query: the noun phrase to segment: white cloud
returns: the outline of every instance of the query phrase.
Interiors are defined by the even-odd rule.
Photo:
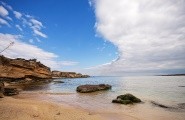
[[[23,27],[30,26],[28,27],[32,26],[32,23],[30,22],[28,22],[28,20],[24,18],[22,18]]]
[[[0,6],[0,16],[5,17],[6,15],[7,17],[9,13],[8,12],[3,6]]]
[[[15,26],[18,30],[23,31],[23,30],[19,25],[15,25]]]
[[[1,2],[3,6],[4,6],[10,10],[12,11],[13,10],[11,6],[6,4],[7,3]]]
[[[95,12],[97,20],[96,27],[98,34],[118,47],[119,52],[120,56],[117,60],[105,65],[99,66],[96,68],[104,74],[114,74],[118,73],[122,74],[125,72],[138,72],[143,71],[154,70],[161,71],[159,70],[180,69],[185,69],[185,12],[184,14],[185,8],[185,0],[159,0],[161,1],[152,0],[94,0],[95,4]]]
[[[46,36],[45,34],[41,32],[36,29],[33,30],[35,34],[40,36],[44,38],[47,38],[47,34]]]
[[[7,15],[6,19],[12,21],[12,18],[8,16]]]
[[[31,29],[33,29],[34,34],[44,38],[48,38],[46,37],[48,36],[40,31],[41,29],[42,27],[43,29],[43,24],[39,21],[35,19],[31,18],[30,20],[31,24],[32,22]]]
[[[41,42],[41,40],[36,37],[37,42]]]
[[[20,30],[21,31],[23,31],[24,28],[28,27],[33,31],[31,31],[34,36],[39,36],[45,38],[49,37],[44,33],[41,31],[43,27],[44,28],[45,28],[42,23],[42,22],[39,21],[34,18],[34,16],[27,14],[21,13],[23,12],[16,11],[9,5],[3,2],[0,2],[2,5],[0,7],[0,16],[1,16],[4,18],[0,18],[0,24],[6,25],[10,27],[10,24],[7,22],[11,21],[12,23],[12,20],[15,24],[14,24],[16,28]],[[7,15],[9,14],[8,10],[14,14],[15,16],[15,18],[12,19],[12,18]],[[22,22],[22,27],[23,25],[22,29],[18,23],[15,23],[17,21],[18,20],[20,21],[18,22]],[[16,18],[18,19],[16,20],[15,22],[14,20]],[[41,40],[36,40],[39,41]]]
[[[14,42],[14,45],[9,48],[10,49],[5,50],[2,54],[5,56],[12,58],[20,58],[31,59],[35,58],[39,61],[40,61],[44,64],[52,68],[53,69],[59,69],[64,65],[70,66],[71,65],[75,65],[76,62],[68,61],[61,61],[55,60],[59,57],[56,54],[49,52],[37,47],[38,46],[28,44],[22,41],[21,38],[23,38],[19,35],[4,34],[0,33],[0,51],[1,51],[5,48],[11,43],[9,42]]]
[[[1,18],[0,19],[0,24],[7,25],[9,28],[10,26],[10,24],[5,20]]]
[[[90,0],[88,0],[89,5],[92,6],[92,1]]]
[[[20,12],[14,11],[13,11],[14,14],[17,19],[19,19],[23,16],[22,15]]]
[[[34,28],[35,26],[35,28],[40,30],[43,26],[41,22],[35,19],[31,19],[30,21],[32,22],[33,26]]]
[[[25,16],[28,18],[35,18],[33,16],[26,14]]]
[[[9,14],[9,12],[2,6],[0,6],[0,16],[8,20],[9,20],[13,21],[11,20],[13,19],[8,16]]]
[[[31,43],[34,43],[33,39],[29,39],[30,44]]]

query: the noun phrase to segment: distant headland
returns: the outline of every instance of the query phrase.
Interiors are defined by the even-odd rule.
[[[185,74],[165,74],[163,75],[156,75],[159,76],[185,76]]]

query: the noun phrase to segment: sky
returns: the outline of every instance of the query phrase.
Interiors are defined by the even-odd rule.
[[[80,72],[84,74],[116,76],[144,74],[142,75],[159,74],[185,73],[185,0],[162,0],[158,1],[154,0],[115,0],[89,0],[41,0],[37,1],[23,0],[0,0],[0,51],[7,47],[12,41],[15,44],[1,54],[11,58],[21,57],[19,58],[31,59],[35,58],[39,61],[48,66],[53,70],[70,71]]]

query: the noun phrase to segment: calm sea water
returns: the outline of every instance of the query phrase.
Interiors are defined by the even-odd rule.
[[[185,87],[179,87],[181,86],[185,86],[185,76],[144,76],[140,77],[136,76],[138,77],[92,77],[88,78],[66,79],[58,79],[56,80],[64,81],[64,83],[52,83],[45,85],[41,87],[34,87],[34,91],[38,91],[52,93],[72,93],[69,99],[67,95],[65,96],[67,97],[63,96],[60,100],[64,102],[68,101],[71,103],[78,103],[80,100],[80,103],[88,104],[88,100],[91,104],[92,102],[96,103],[96,102],[104,104],[109,104],[116,96],[127,93],[130,93],[140,98],[145,101],[149,101],[152,100],[160,102],[160,103],[171,104],[185,103]],[[80,85],[89,84],[103,84],[108,84],[112,85],[112,89],[108,91],[104,91],[87,94],[81,94],[76,92],[76,87]]]

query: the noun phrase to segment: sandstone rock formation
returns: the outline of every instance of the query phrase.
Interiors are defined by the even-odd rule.
[[[85,75],[83,75],[79,73],[71,72],[66,72],[56,71],[52,71],[52,77],[55,78],[86,78],[91,76]]]
[[[121,95],[116,98],[118,99],[115,99],[111,102],[114,103],[126,104],[130,104],[137,103],[141,102],[141,100],[133,95],[128,93],[127,94]]]
[[[77,87],[76,91],[82,93],[87,93],[94,92],[102,90],[106,90],[111,89],[111,85],[105,84],[94,85],[90,85],[86,84],[88,85],[82,85]]]
[[[0,56],[0,79],[22,79],[29,78],[33,79],[35,78],[40,79],[51,78],[51,73],[50,68],[46,66],[41,63],[36,61],[36,59],[33,59],[27,60],[19,58],[15,59],[11,59],[3,56]]]
[[[0,81],[0,98],[3,98],[4,96],[4,83]]]

